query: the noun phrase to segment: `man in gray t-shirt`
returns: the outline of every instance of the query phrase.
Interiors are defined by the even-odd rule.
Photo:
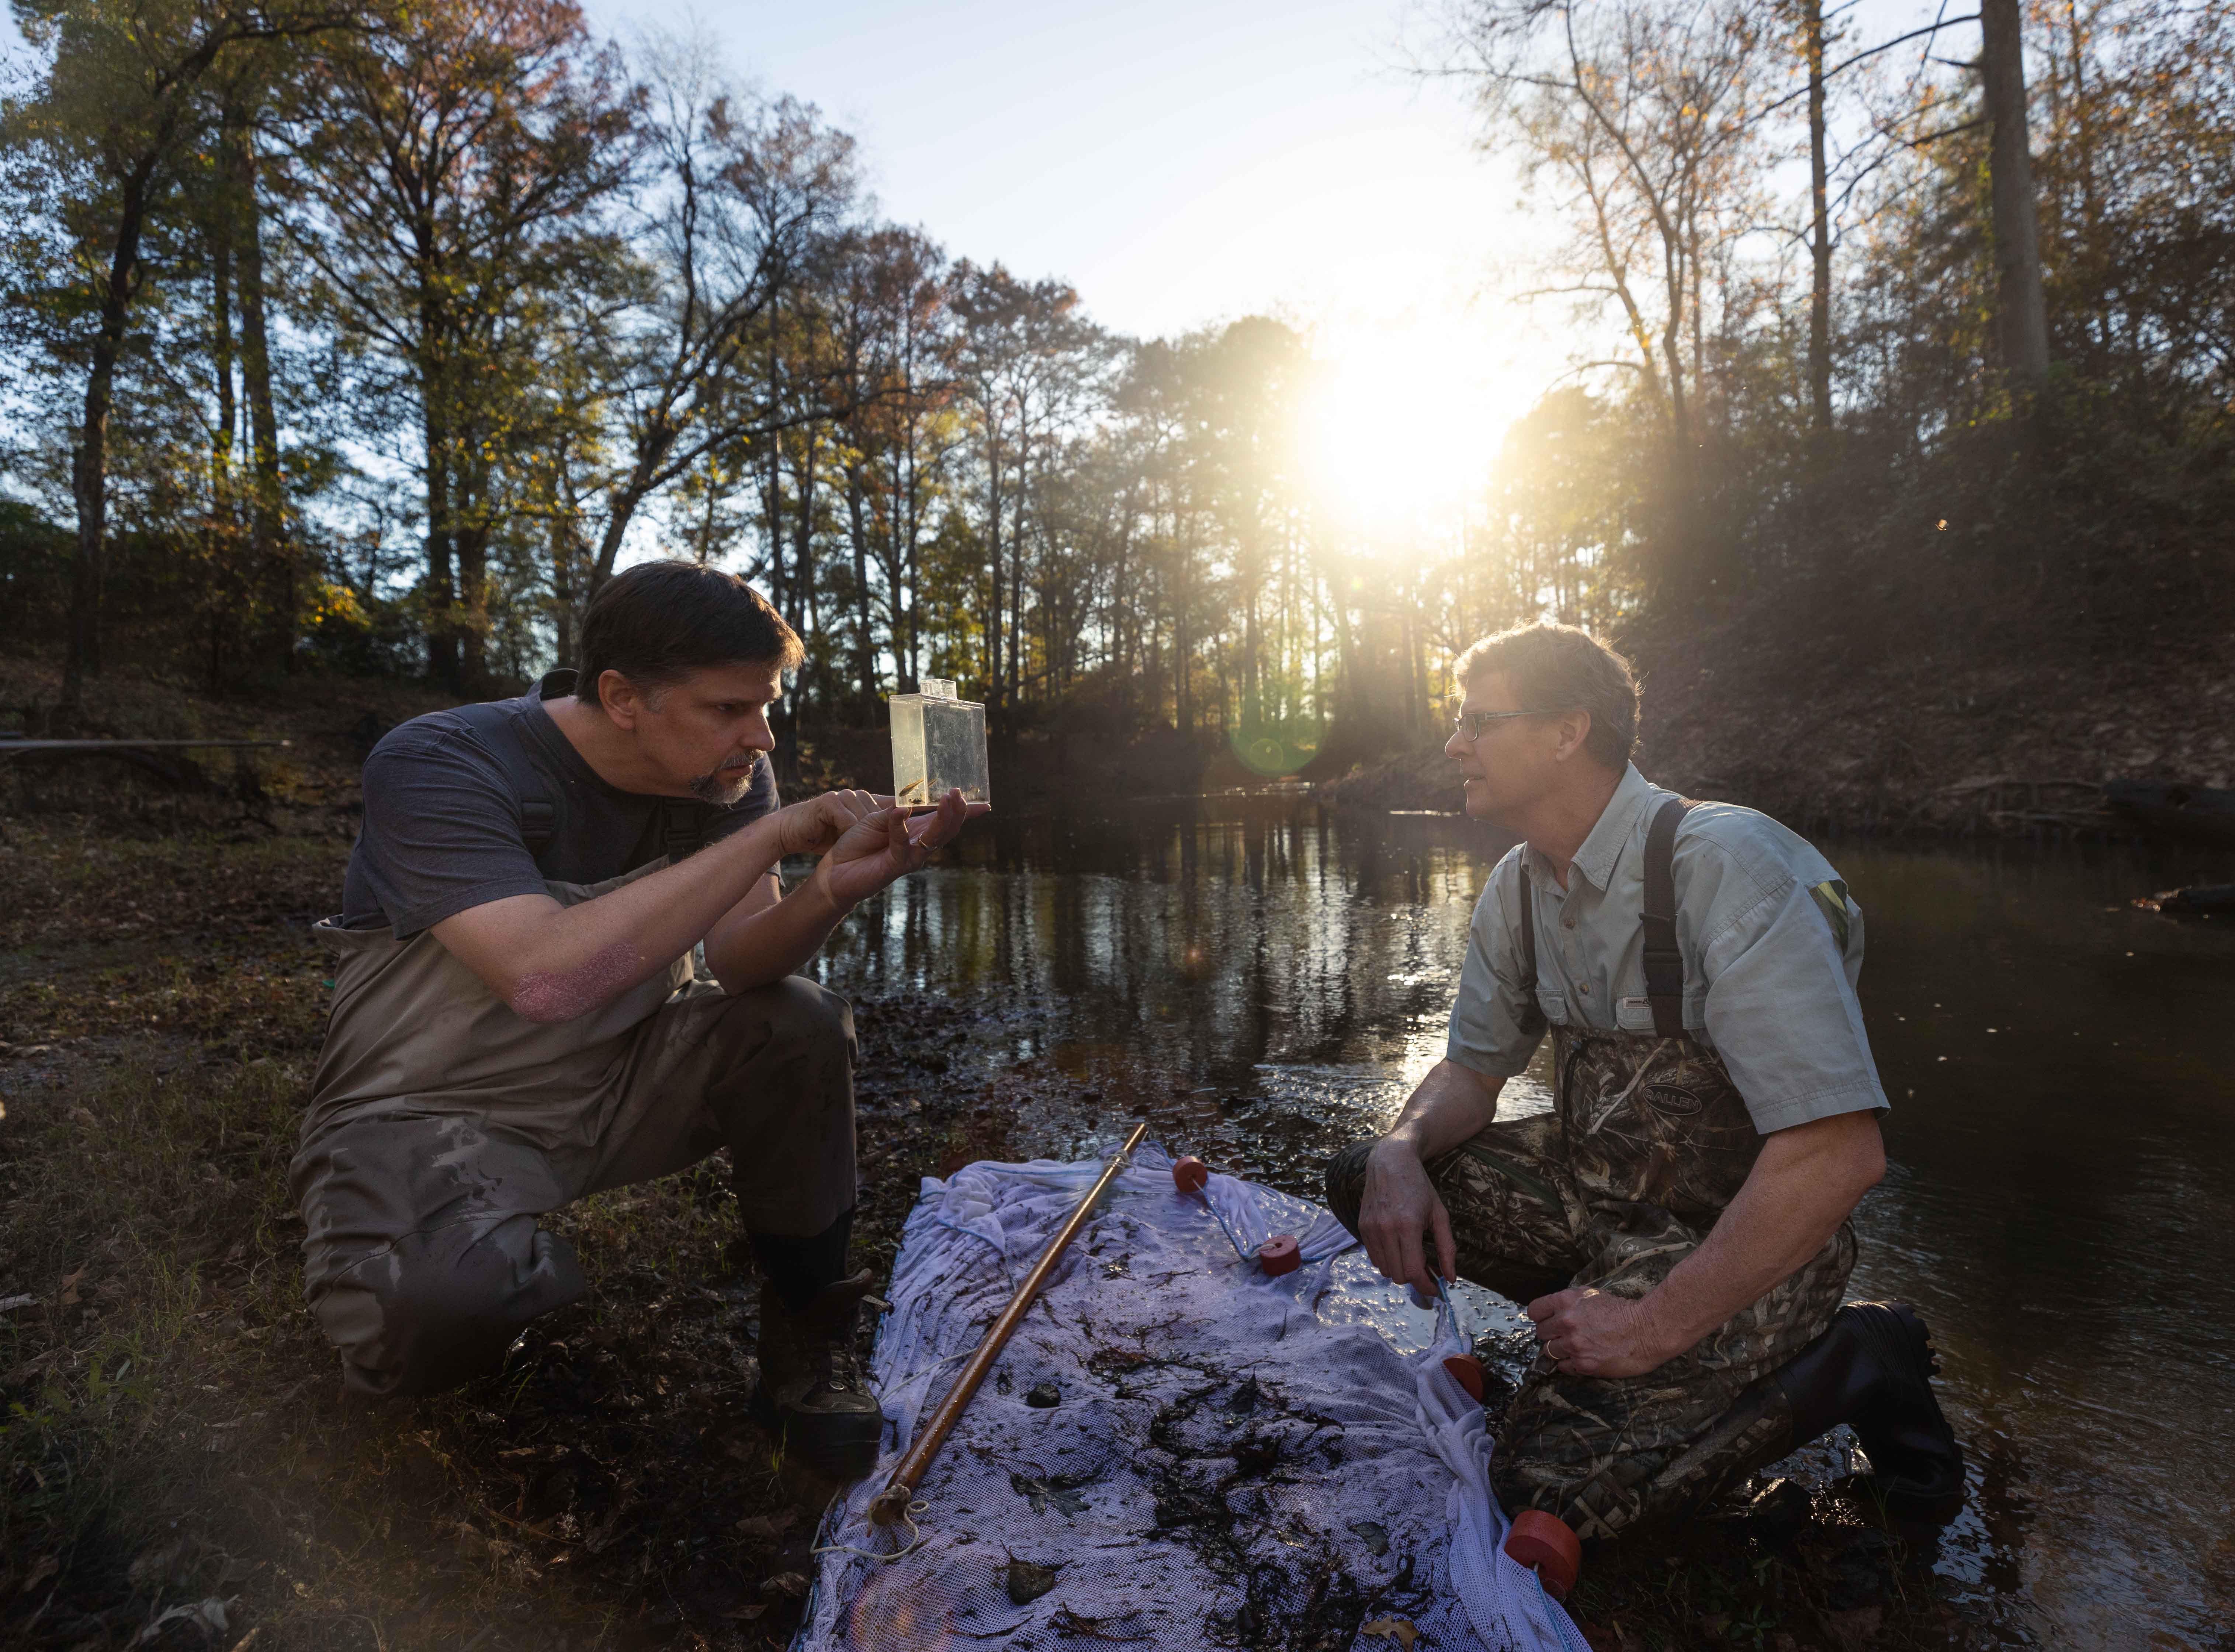
[[[1854,1423],[1885,1494],[1936,1511],[1962,1492],[1961,1456],[1931,1394],[1924,1329],[1906,1307],[1840,1304],[1856,1250],[1848,1216],[1884,1169],[1878,1118],[1886,1108],[1854,989],[1863,955],[1863,913],[1812,846],[1754,810],[1685,800],[1650,784],[1631,764],[1638,691],[1622,658],[1574,627],[1537,625],[1478,643],[1458,664],[1465,693],[1447,750],[1465,776],[1468,810],[1524,838],[1496,867],[1475,910],[1445,1052],[1386,1135],[1341,1153],[1329,1169],[1328,1200],[1384,1274],[1432,1293],[1437,1278],[1468,1277],[1526,1305],[1540,1348],[1500,1419],[1492,1477],[1508,1506],[1595,1538],[1689,1511],[1836,1422]],[[1499,1091],[1527,1066],[1548,1029],[1556,1043],[1552,1111],[1500,1118]]]
[[[536,1217],[586,1193],[680,1170],[726,1144],[741,1214],[764,1277],[757,1417],[827,1473],[856,1476],[872,1465],[883,1421],[854,1358],[853,1328],[872,1277],[845,1262],[855,1195],[850,1011],[842,999],[795,974],[855,904],[926,862],[976,811],[956,793],[913,820],[886,799],[844,790],[780,807],[769,766],[769,708],[802,650],[767,602],[735,577],[686,563],[648,563],[609,580],[584,615],[581,672],[553,672],[527,696],[429,714],[390,733],[364,765],[365,821],[345,878],[343,913],[319,927],[340,954],[331,1014],[290,1182],[305,1216],[305,1292],[355,1393],[374,1397],[430,1393],[490,1369],[528,1322],[587,1288],[571,1249]],[[819,855],[813,874],[786,893],[775,875],[784,856]]]
[[[625,791],[602,777],[555,724],[547,705],[574,698],[577,672],[554,670],[521,698],[426,714],[395,728],[375,746],[363,770],[364,823],[344,878],[342,923],[351,929],[385,928],[403,941],[471,907],[515,895],[541,894],[551,880],[591,885],[632,872],[667,854],[672,831],[694,849],[726,837],[779,806],[771,764],[757,762],[744,795],[730,804]],[[548,814],[524,815],[539,800],[548,800]]]

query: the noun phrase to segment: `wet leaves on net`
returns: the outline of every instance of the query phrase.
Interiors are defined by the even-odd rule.
[[[1018,1558],[1012,1554],[1003,1573],[1008,1597],[1018,1605],[1027,1604],[1045,1595],[1054,1587],[1059,1568],[1042,1565]]]
[[[1013,1491],[1027,1498],[1033,1514],[1045,1513],[1050,1507],[1068,1518],[1085,1511],[1088,1505],[1077,1489],[1091,1484],[1096,1477],[1090,1474],[1071,1474],[1037,1478],[1012,1471],[1010,1477]]]

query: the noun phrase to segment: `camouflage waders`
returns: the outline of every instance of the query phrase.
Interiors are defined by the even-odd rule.
[[[1646,1035],[1554,1025],[1555,1105],[1551,1113],[1498,1122],[1425,1168],[1450,1215],[1460,1275],[1521,1303],[1572,1285],[1641,1300],[1699,1246],[1753,1169],[1761,1137],[1720,1059],[1684,1029],[1671,862],[1675,829],[1688,803],[1672,799],[1656,817],[1646,845],[1644,926],[1647,985],[1657,1031]],[[1491,1478],[1509,1512],[1532,1506],[1558,1515],[1584,1537],[1609,1537],[1644,1519],[1688,1513],[1786,1450],[1790,1421],[1772,1383],[1740,1403],[1748,1387],[1784,1364],[1824,1330],[1839,1307],[1856,1249],[1845,1223],[1813,1259],[1679,1357],[1641,1378],[1603,1379],[1563,1375],[1540,1347],[1498,1430]],[[1338,1155],[1327,1177],[1330,1206],[1355,1231],[1369,1143]],[[1524,999],[1537,1001],[1533,906],[1524,869],[1521,928]]]

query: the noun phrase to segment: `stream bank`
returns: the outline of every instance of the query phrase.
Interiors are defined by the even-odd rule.
[[[1805,832],[2025,837],[2133,836],[2132,826],[2101,806],[2099,790],[2107,780],[2164,778],[2206,788],[2235,784],[2235,639],[2185,638],[2107,659],[2051,651],[2022,659],[1944,647],[1864,655],[1731,623],[1673,635],[1649,632],[1625,639],[1644,687],[1638,767],[1656,783],[1695,796],[1753,806]],[[1461,792],[1439,738],[1431,737],[1321,785],[1322,799],[1345,810],[1458,812]]]

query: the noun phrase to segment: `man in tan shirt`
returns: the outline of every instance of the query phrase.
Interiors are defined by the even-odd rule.
[[[1681,799],[1648,783],[1631,764],[1639,695],[1625,661],[1580,630],[1542,624],[1487,639],[1458,662],[1465,693],[1447,750],[1465,776],[1468,811],[1524,837],[1494,869],[1475,912],[1446,1051],[1383,1137],[1346,1150],[1329,1169],[1329,1200],[1384,1274],[1429,1292],[1435,1275],[1471,1278],[1527,1306],[1540,1350],[1500,1420],[1492,1475],[1507,1505],[1554,1513],[1583,1537],[1609,1537],[1647,1518],[1683,1513],[1841,1420],[1855,1424],[1884,1494],[1918,1507],[1942,1508],[1962,1492],[1962,1456],[1931,1393],[1925,1329],[1905,1306],[1840,1304],[1856,1249],[1848,1215],[1884,1169],[1878,1118],[1886,1109],[1854,990],[1863,954],[1863,914],[1832,868],[1805,841],[1754,810]],[[1555,1038],[1555,1102],[1550,1112],[1499,1118],[1500,1088],[1528,1065],[1548,1026]]]

